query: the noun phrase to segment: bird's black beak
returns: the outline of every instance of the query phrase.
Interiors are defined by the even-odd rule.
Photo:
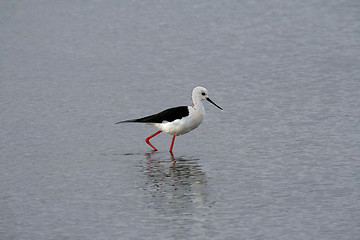
[[[223,110],[222,108],[215,103],[209,98],[208,97],[205,99],[220,109]]]

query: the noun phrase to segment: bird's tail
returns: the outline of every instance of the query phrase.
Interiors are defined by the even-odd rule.
[[[133,119],[129,120],[126,120],[114,123],[116,124],[130,122],[139,122],[137,120],[139,119]]]
[[[145,123],[150,122],[152,121],[148,121],[148,117],[144,117],[142,118],[134,119],[126,120],[115,123],[116,124],[123,123],[132,122]]]

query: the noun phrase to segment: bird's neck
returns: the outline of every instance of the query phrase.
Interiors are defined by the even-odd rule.
[[[201,101],[196,101],[194,102],[193,100],[193,104],[192,106],[195,111],[200,111],[204,113],[205,111],[204,107]]]

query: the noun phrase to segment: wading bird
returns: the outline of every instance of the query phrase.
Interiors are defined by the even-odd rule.
[[[192,95],[192,106],[181,106],[167,109],[163,111],[156,114],[137,119],[127,120],[118,122],[115,124],[122,123],[131,122],[142,123],[146,123],[154,126],[160,130],[145,139],[146,143],[150,146],[156,151],[158,150],[151,144],[149,140],[162,132],[165,132],[173,136],[169,151],[171,154],[174,145],[175,137],[189,132],[194,129],[198,127],[201,123],[205,114],[205,110],[202,101],[207,100],[208,101],[220,109],[223,110],[223,109],[211,100],[208,96],[208,92],[206,88],[200,86],[193,88]]]

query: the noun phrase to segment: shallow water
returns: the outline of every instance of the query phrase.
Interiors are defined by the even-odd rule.
[[[0,2],[0,98],[1,102],[0,239],[304,239],[357,239],[360,234],[360,192],[359,188],[360,120],[360,6],[358,1],[307,1],[229,2],[207,1],[185,2],[104,2],[90,1],[86,3],[71,1],[52,2],[36,0],[28,2]],[[152,114],[169,107],[191,104],[190,93],[197,84],[206,87],[212,100],[222,107],[222,111],[207,103],[205,120],[198,129],[176,138],[173,157],[168,152],[171,136],[162,133],[151,140],[160,151],[152,152],[143,139],[156,131],[152,126],[137,124],[113,124],[118,121]]]

